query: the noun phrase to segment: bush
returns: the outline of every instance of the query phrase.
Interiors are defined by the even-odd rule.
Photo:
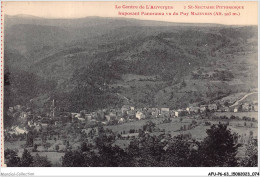
[[[20,165],[20,159],[15,151],[8,149],[7,148],[4,152],[5,159],[6,161],[7,167],[19,167]]]
[[[36,167],[51,167],[52,166],[51,163],[47,158],[48,157],[39,156],[39,154],[37,153],[33,160],[33,165],[31,166]]]

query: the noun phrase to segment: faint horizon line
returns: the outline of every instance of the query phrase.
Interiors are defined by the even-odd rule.
[[[4,13],[4,17],[7,16],[21,18],[31,18],[38,19],[55,20],[74,20],[78,19],[93,18],[101,18],[122,19],[127,20],[127,19],[131,20],[144,21],[150,21],[166,23],[184,24],[208,24],[212,25],[227,26],[258,26],[258,24],[229,24],[213,23],[195,22],[183,22],[165,21],[155,20],[145,19],[141,19],[130,17],[115,17],[107,16],[109,17],[99,16],[93,16],[75,17],[49,17],[39,16],[28,14],[21,14],[11,15]]]

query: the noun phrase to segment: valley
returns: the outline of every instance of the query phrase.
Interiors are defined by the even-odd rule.
[[[127,18],[112,18],[90,17],[75,19],[49,19],[23,15],[11,16],[5,15],[4,60],[4,120],[6,156],[15,154],[14,159],[23,158],[23,154],[30,153],[35,159],[44,156],[51,161],[44,165],[61,166],[199,166],[252,166],[247,151],[252,151],[251,146],[257,149],[258,115],[258,96],[257,26],[234,26],[214,24],[195,24],[146,21]],[[219,151],[227,142],[233,153]],[[209,155],[215,147],[220,155],[213,158]],[[225,159],[214,161],[214,158]]]

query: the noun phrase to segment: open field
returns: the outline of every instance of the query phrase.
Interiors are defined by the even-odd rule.
[[[30,152],[31,155],[34,156],[38,153],[41,156],[47,156],[48,160],[50,160],[52,164],[52,165],[57,166],[61,166],[61,157],[64,156],[65,153],[61,152]],[[21,145],[25,145],[27,143],[24,141],[17,141],[13,142],[5,142],[4,147],[4,149],[9,149],[16,150],[19,157],[22,157],[22,154],[24,150],[25,149],[21,148]]]
[[[124,123],[124,124],[106,126],[103,128],[107,129],[105,128],[112,129],[114,132],[119,133],[120,133],[124,131],[127,133],[129,133],[129,130],[132,129],[139,130],[137,129],[142,129],[142,126],[145,125],[146,122],[151,121],[155,123],[155,124],[159,124],[158,123],[163,121],[163,119],[162,118],[159,118],[155,119],[148,119],[136,121]]]
[[[56,152],[31,152],[31,155],[34,156],[38,153],[40,156],[47,156],[48,160],[50,160],[53,166],[61,166],[61,159],[64,155],[66,153]]]
[[[117,139],[119,140],[116,140],[114,144],[122,148],[125,148],[129,146],[130,142],[129,140],[123,140]]]
[[[129,133],[130,128],[136,130],[143,129],[143,125],[150,121],[154,122],[156,127],[160,129],[160,131],[151,132],[150,134],[151,136],[155,135],[157,136],[164,133],[169,134],[172,136],[177,136],[181,134],[190,134],[192,138],[198,141],[202,141],[207,135],[206,131],[211,127],[205,124],[205,122],[209,122],[212,124],[210,125],[217,124],[220,122],[225,123],[230,122],[228,127],[233,133],[237,133],[239,136],[239,142],[246,144],[249,138],[250,133],[253,134],[253,137],[257,137],[258,130],[258,126],[257,122],[238,120],[223,120],[219,119],[215,120],[209,119],[197,119],[186,117],[181,118],[171,118],[171,122],[167,123],[161,123],[165,119],[161,118],[149,119],[125,123],[120,125],[107,126],[103,127],[110,129],[114,132],[120,134],[121,132]],[[34,156],[38,153],[41,156],[46,156],[51,162],[54,166],[61,166],[61,158],[66,153],[60,152],[31,152],[31,155]],[[23,152],[23,148],[20,148],[27,142],[23,141],[17,141],[13,142],[5,142],[5,149],[9,148],[17,151],[19,157],[21,157]],[[114,145],[118,145],[120,147],[124,149],[129,146],[130,142],[133,138],[128,139],[116,139]],[[258,113],[254,112],[249,112],[252,114],[244,113],[231,113],[228,115],[226,111],[225,113],[214,113],[219,116],[222,115],[226,115],[228,116],[232,115],[243,117],[244,115],[252,117]],[[245,147],[243,146],[239,148],[238,156],[242,158],[245,154]],[[73,149],[77,149],[81,142],[77,141],[72,144]],[[188,125],[189,125],[196,120],[196,126],[194,126],[190,129],[187,129]],[[52,145],[56,142],[53,140],[46,141]],[[183,127],[186,126],[186,130],[180,130],[181,127]]]
[[[17,150],[21,148],[21,146],[26,144],[26,143],[25,139],[24,141],[16,141],[8,142],[4,142],[4,149],[17,149]]]
[[[182,121],[180,121],[180,118],[171,118],[172,122],[168,123],[159,123],[163,120],[161,119],[150,119],[157,125],[155,126],[161,130],[165,130],[165,133],[168,133],[172,135],[170,136],[176,136],[182,134],[191,134],[192,138],[193,138],[199,141],[202,141],[207,135],[206,131],[210,128],[210,126],[206,126],[204,122],[210,122],[212,126],[214,124],[219,124],[219,122],[226,123],[229,121],[229,125],[228,127],[231,131],[233,133],[237,133],[241,138],[243,136],[243,142],[247,142],[249,138],[250,132],[252,132],[255,138],[258,134],[258,126],[257,122],[245,121],[241,120],[219,120],[199,119],[195,119],[184,117]],[[127,127],[131,127],[131,129],[142,129],[142,126],[149,120],[141,120],[141,121],[126,123],[122,125],[114,126],[110,126],[110,128],[114,131],[121,131],[125,130],[126,134],[128,131]],[[184,130],[180,131],[180,127],[186,125],[186,127],[191,123],[193,119],[197,122],[197,126],[193,128],[188,130]],[[121,148],[125,148],[129,143],[132,140],[116,140],[115,144],[121,147]],[[238,156],[243,156],[245,152],[244,153],[245,147],[240,147],[239,150]],[[164,132],[152,132],[151,135],[157,135],[157,136],[163,133]],[[238,113],[239,118],[245,116],[243,115],[249,116],[248,114]],[[255,117],[253,116],[258,114],[254,112],[253,111],[251,116],[250,114],[250,117]],[[223,115],[227,115],[224,113],[218,113],[218,116]],[[240,137],[239,142],[242,142]],[[246,122],[246,127],[244,124]],[[231,115],[234,113],[230,114]],[[252,128],[251,126],[252,123]]]

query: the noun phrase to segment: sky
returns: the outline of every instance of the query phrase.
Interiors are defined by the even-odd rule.
[[[3,13],[9,15],[21,15],[21,14],[47,18],[81,18],[90,16],[111,17],[125,17],[123,16],[119,16],[117,12],[143,12],[157,12],[172,13],[176,12],[180,15],[149,16],[144,15],[138,16],[127,16],[127,18],[134,18],[144,20],[148,20],[167,21],[171,22],[194,23],[213,23],[231,25],[258,25],[257,13],[258,7],[257,2],[214,2],[168,2],[170,1],[148,2],[143,1],[138,2],[134,2],[130,1],[126,2],[74,2],[67,1],[59,2],[53,2],[47,1],[43,2],[18,2],[12,1],[6,2],[6,0],[3,4]],[[170,10],[132,9],[116,9],[115,6],[136,6],[140,7],[140,5],[147,6],[145,5],[162,6],[171,6],[174,8]],[[189,6],[195,7],[196,6],[244,6],[244,9],[236,10],[238,9],[231,9],[226,10],[222,9],[212,9],[214,10],[206,9],[188,9]],[[215,15],[207,16],[192,16],[191,12],[220,12],[224,15],[220,16],[213,16]],[[238,15],[231,15],[225,16],[224,14],[230,13],[228,12],[240,14]],[[179,14],[182,12],[186,13],[189,12],[188,16]]]

